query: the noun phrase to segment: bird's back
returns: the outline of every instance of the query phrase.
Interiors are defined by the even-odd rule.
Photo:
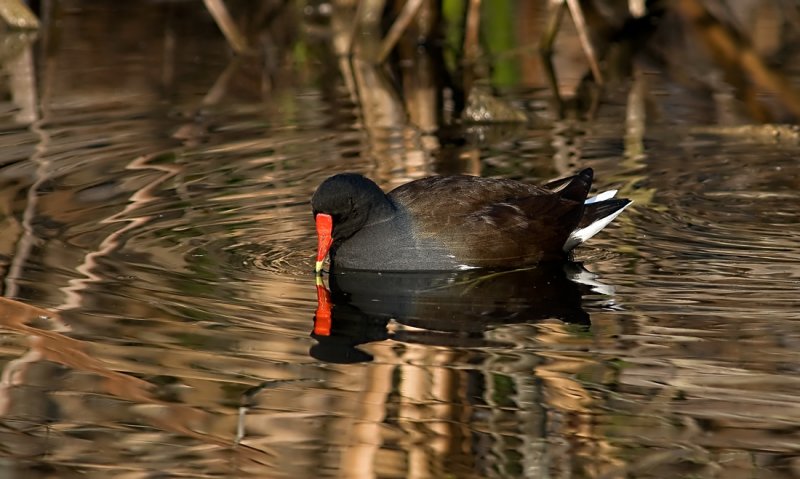
[[[579,223],[583,212],[583,203],[591,185],[591,170],[585,170],[555,191],[511,180],[467,176],[429,177],[400,186],[388,195],[398,208],[399,213],[413,218],[414,234],[420,245],[439,243],[463,266],[506,268],[564,258],[563,244]]]

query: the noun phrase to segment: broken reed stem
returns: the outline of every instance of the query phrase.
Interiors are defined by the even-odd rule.
[[[580,42],[588,61],[595,80],[597,84],[601,85],[603,81],[596,54],[588,34],[587,25],[579,0],[565,0],[576,28]]]
[[[408,27],[422,5],[424,0],[408,0],[403,7],[400,14],[390,28],[387,34],[381,44],[377,60],[379,64],[384,62],[395,46],[402,35]]]
[[[247,48],[247,41],[231,17],[223,0],[204,0],[205,5],[233,49],[238,54],[242,54],[246,52]]]

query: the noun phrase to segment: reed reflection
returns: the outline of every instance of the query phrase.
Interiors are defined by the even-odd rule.
[[[499,325],[557,319],[565,323],[589,326],[590,316],[582,307],[582,297],[591,291],[610,295],[614,289],[595,280],[595,275],[576,263],[546,265],[527,269],[488,272],[484,270],[440,273],[416,273],[338,272],[329,276],[329,289],[320,282],[317,287],[318,303],[312,336],[317,342],[309,351],[316,359],[336,363],[370,362],[373,356],[357,347],[363,344],[391,339],[400,342],[456,347],[505,346],[495,340],[486,339],[484,332]]]

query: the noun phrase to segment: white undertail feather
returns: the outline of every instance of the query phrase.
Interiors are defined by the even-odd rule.
[[[608,190],[597,195],[593,197],[586,199],[584,203],[586,204],[590,204],[614,198],[619,190]]]
[[[587,226],[576,230],[572,232],[566,241],[563,247],[564,252],[568,252],[580,244],[586,241],[594,236],[612,221],[628,207],[633,202],[631,202],[609,215],[599,219]],[[611,190],[600,194],[586,200],[584,204],[589,204],[610,199],[614,197],[618,190]]]

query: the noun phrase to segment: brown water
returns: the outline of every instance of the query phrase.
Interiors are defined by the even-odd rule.
[[[367,126],[340,78],[308,51],[230,61],[227,46],[198,3],[153,5],[120,13],[130,27],[99,21],[120,11],[97,7],[78,9],[67,1],[57,12],[58,28],[3,55],[5,99],[0,104],[0,267],[4,295],[0,315],[0,476],[21,478],[116,477],[603,477],[796,477],[800,470],[800,221],[800,135],[787,127],[738,128],[745,115],[723,111],[736,101],[701,96],[650,70],[608,90],[593,121],[557,120],[548,111],[548,90],[519,85],[504,97],[539,119],[523,125],[482,126],[453,132],[449,143],[417,129]],[[586,166],[595,168],[597,189],[616,188],[637,202],[580,253],[585,264],[491,275],[472,272],[435,276],[357,275],[328,279],[334,305],[331,331],[313,327],[318,295],[312,270],[315,241],[308,200],[316,185],[330,174],[345,170],[367,173],[388,187],[429,173],[463,171],[541,182]]]

